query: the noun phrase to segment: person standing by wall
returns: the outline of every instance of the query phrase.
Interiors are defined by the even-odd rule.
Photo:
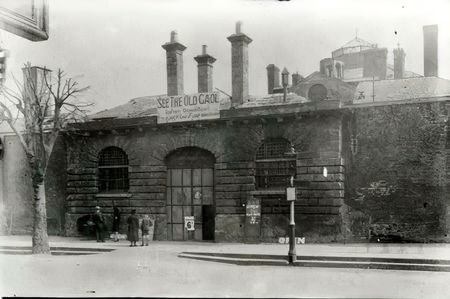
[[[119,237],[120,219],[120,210],[115,206],[113,211],[113,226],[114,238],[114,242],[118,242],[119,241]]]
[[[128,226],[128,239],[130,242],[130,247],[136,246],[136,242],[137,242],[139,238],[138,234],[139,228],[139,220],[136,216],[136,211],[134,208],[131,212],[131,215],[129,216],[127,220]]]
[[[142,245],[140,246],[144,246],[144,242],[147,247],[149,244],[149,235],[151,226],[153,225],[151,220],[149,217],[149,215],[145,214],[141,224],[142,238]]]
[[[97,242],[105,242],[104,239],[104,230],[105,226],[104,221],[104,217],[99,206],[96,206],[96,210],[94,215],[93,216],[92,221],[94,222],[95,226],[95,227]]]

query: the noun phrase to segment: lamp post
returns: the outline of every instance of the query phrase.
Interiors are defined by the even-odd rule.
[[[286,102],[287,94],[287,89],[289,77],[289,73],[285,66],[282,72],[282,77],[283,95],[283,101]]]
[[[288,260],[289,264],[293,265],[296,260],[295,234],[295,210],[296,190],[294,186],[294,180],[296,172],[296,158],[289,166],[290,181],[289,186],[286,190],[287,201],[290,201],[290,211],[289,234],[289,243]],[[296,157],[295,149],[292,145],[290,151],[287,155],[292,157]]]

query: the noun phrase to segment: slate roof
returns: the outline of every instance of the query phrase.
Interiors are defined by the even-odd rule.
[[[358,83],[355,91],[353,104],[377,102],[396,101],[444,96],[450,96],[450,80],[448,80],[436,77],[416,77],[410,78],[392,80],[366,81]],[[373,91],[374,90],[375,98],[373,101]]]
[[[104,110],[90,116],[91,119],[116,118],[130,118],[143,117],[147,116],[156,115],[156,107],[155,98],[159,96],[145,96],[132,99],[125,104],[114,107],[110,109]]]
[[[394,66],[391,64],[387,64],[386,77],[386,79],[393,79],[394,77]],[[414,72],[406,70],[404,70],[404,74],[403,77],[406,78],[419,77],[423,77],[423,76]]]
[[[104,110],[97,113],[89,116],[90,119],[97,119],[120,118],[137,118],[142,117],[153,116],[157,115],[156,99],[160,97],[164,97],[167,95],[158,95],[154,96],[145,96],[132,99],[125,104],[114,107],[110,109]],[[229,109],[230,105],[230,101],[229,98],[221,96],[220,109]]]
[[[309,102],[307,99],[294,93],[288,93],[286,97],[286,103],[284,100],[284,95],[282,93],[274,94],[262,97],[251,98],[246,102],[236,108],[262,107],[267,106],[287,105],[290,104],[298,104],[302,103]]]

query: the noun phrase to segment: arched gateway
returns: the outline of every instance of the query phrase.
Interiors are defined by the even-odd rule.
[[[167,188],[166,192],[167,214],[167,227],[169,240],[214,240],[215,220],[214,185],[214,168],[215,158],[213,154],[206,150],[195,147],[184,147],[173,151],[167,156],[165,160],[167,167]],[[185,227],[185,217],[194,216],[195,222],[195,230],[187,230]]]

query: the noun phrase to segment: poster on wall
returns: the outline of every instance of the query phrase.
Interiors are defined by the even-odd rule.
[[[195,221],[194,216],[186,216],[184,217],[185,223],[185,229],[188,231],[194,231],[195,229]]]
[[[220,105],[221,99],[219,93],[215,92],[208,93],[200,93],[187,95],[171,96],[164,96],[158,97],[154,100],[157,106],[157,123],[168,123],[203,120],[212,119],[216,119],[220,117]]]
[[[258,198],[252,198],[247,199],[246,207],[245,228],[245,239],[247,243],[258,243],[260,238],[261,216],[261,200]]]

